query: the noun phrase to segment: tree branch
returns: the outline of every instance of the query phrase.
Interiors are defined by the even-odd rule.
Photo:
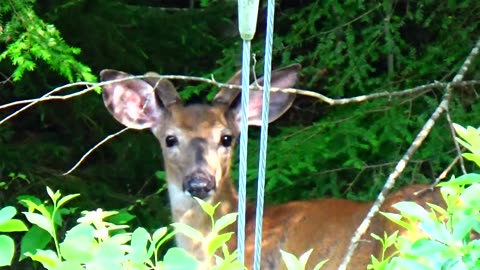
[[[448,111],[448,109],[453,89],[452,84],[462,81],[464,76],[471,64],[473,59],[478,55],[480,47],[480,39],[479,39],[453,79],[452,82],[447,84],[445,93],[440,104],[432,114],[418,134],[402,158],[397,164],[393,171],[389,176],[384,186],[377,199],[372,206],[366,217],[357,229],[351,240],[349,247],[341,265],[338,269],[341,270],[345,270],[362,236],[367,230],[373,217],[379,210],[385,200],[386,196],[394,185],[395,181],[403,171],[409,161],[418,148],[419,148],[432,129],[438,119],[444,112]]]
[[[85,153],[73,167],[63,174],[63,175],[67,175],[69,174],[77,168],[88,156],[91,153],[97,148],[109,140],[112,139],[117,136],[128,130],[128,129],[131,129],[127,127],[113,134],[108,135],[108,136],[101,141],[95,145]]]

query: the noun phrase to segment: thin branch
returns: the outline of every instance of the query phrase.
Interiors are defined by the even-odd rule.
[[[12,102],[0,106],[0,110],[3,109],[23,104],[29,104],[9,115],[0,121],[0,125],[27,109],[40,102],[54,100],[64,100],[82,95],[87,93],[98,87],[108,84],[118,82],[134,79],[141,79],[147,77],[146,75],[138,75],[99,83],[83,82],[72,83],[58,87],[38,98]],[[272,87],[271,91],[279,91],[313,97],[319,99],[324,102],[331,105],[342,105],[352,103],[358,103],[373,99],[389,97],[390,98],[414,94],[422,94],[431,90],[445,87],[447,83],[436,82],[409,89],[393,92],[383,92],[349,98],[333,99],[319,93],[307,90],[291,88],[284,89]],[[241,86],[222,83],[218,83],[214,78],[210,79],[200,77],[196,77],[176,75],[163,75],[159,77],[165,79],[191,81],[201,82],[210,84],[220,88],[241,89]],[[87,88],[78,92],[62,96],[53,96],[51,95],[65,89],[77,86],[90,86]],[[463,87],[473,85],[480,85],[480,81],[475,80],[463,82],[453,82],[449,84],[453,87]],[[251,86],[251,89],[262,89],[258,86]]]
[[[446,177],[452,169],[458,162],[461,158],[461,155],[457,155],[455,158],[445,170],[436,178],[434,182],[431,186],[433,187],[437,185],[440,181],[446,178]]]
[[[11,82],[11,77],[12,79],[13,75],[8,76],[1,72],[0,73],[1,77],[6,78],[2,81],[0,81],[0,85],[3,85],[9,82]]]
[[[39,98],[33,99],[29,99],[17,101],[2,105],[0,105],[0,110],[3,109],[23,104],[26,104],[34,102],[40,102],[54,100],[65,100],[79,96],[87,93],[93,90],[96,87],[90,87],[83,90],[62,96],[47,96]]]
[[[127,127],[113,134],[109,135],[86,152],[80,159],[71,169],[64,173],[63,174],[63,175],[67,175],[69,174],[77,168],[86,158],[91,153],[97,148],[109,140],[112,139],[117,136],[128,130],[129,129],[131,129]]]
[[[358,103],[373,99],[387,97],[389,98],[415,94],[420,95],[432,89],[448,86],[453,87],[463,87],[467,85],[475,85],[480,84],[480,81],[469,81],[465,82],[457,81],[449,84],[438,82],[420,86],[414,88],[393,92],[384,92],[365,95],[350,98],[336,99],[329,98],[321,94],[312,91],[290,88],[286,89],[272,88],[271,91],[280,91],[313,97],[321,100],[331,105],[341,105],[351,103]],[[72,83],[56,88],[40,97],[40,98],[17,101],[0,106],[0,110],[14,106],[24,104],[28,104],[0,121],[0,125],[27,109],[40,102],[52,100],[64,100],[76,97],[87,93],[98,87],[108,84],[134,79],[141,79],[150,75],[138,75],[114,80],[97,83],[85,82]],[[210,79],[198,77],[171,75],[164,75],[159,78],[166,79],[176,80],[195,81],[211,84],[220,88],[239,89],[242,86],[220,83],[218,83],[214,78]],[[95,149],[108,140],[123,132],[123,130],[117,134],[108,137],[88,151],[66,174],[70,173],[79,166],[82,161]],[[51,95],[68,88],[77,86],[90,86],[85,89],[74,93],[61,96]],[[252,86],[251,89],[262,88],[257,86]]]
[[[0,125],[17,115],[23,111],[42,101],[49,96],[62,90],[72,86],[81,85],[91,84],[92,83],[79,82],[81,83],[76,83],[70,84],[56,88],[37,99],[34,99],[32,102],[18,110],[11,114],[6,117],[0,121]],[[1,106],[0,109],[4,108],[11,106],[8,104]],[[91,89],[90,90],[94,88],[95,87],[90,87]]]
[[[455,132],[455,128],[454,130],[453,123],[449,112],[447,109],[446,114],[446,116],[450,131],[452,136],[452,140],[454,144],[457,154],[457,156],[458,160],[460,163],[460,167],[463,174],[465,174],[467,173],[465,167],[464,161],[462,156],[462,152],[461,148],[459,144],[455,138],[456,137]]]
[[[393,171],[389,176],[381,192],[365,218],[357,229],[351,240],[349,247],[339,268],[339,270],[345,270],[352,257],[355,250],[362,236],[370,226],[371,220],[375,214],[379,211],[380,207],[385,200],[386,196],[393,186],[396,180],[403,171],[411,158],[416,151],[421,145],[432,129],[439,117],[448,109],[453,90],[453,89],[450,83],[446,85],[446,91],[440,104],[432,114],[414,140],[402,158],[397,164]],[[468,70],[474,58],[478,55],[480,47],[480,39],[479,39],[455,76],[451,82],[454,83],[462,81],[465,74]]]

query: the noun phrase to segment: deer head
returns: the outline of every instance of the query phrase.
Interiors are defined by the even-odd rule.
[[[235,101],[241,90],[224,88],[220,90],[211,104],[196,104],[185,106],[173,85],[169,80],[161,79],[156,73],[147,73],[145,79],[130,79],[103,85],[103,97],[105,105],[117,121],[130,128],[137,129],[151,129],[153,133],[160,142],[166,167],[168,186],[172,202],[188,202],[185,207],[194,203],[193,196],[209,201],[216,201],[217,194],[225,188],[230,188],[230,184],[225,187],[224,180],[229,178],[231,158],[236,140],[239,135],[240,111],[240,103]],[[273,121],[282,115],[291,105],[295,95],[276,91],[271,93],[270,102],[269,121]],[[293,65],[286,68],[274,71],[272,75],[272,87],[287,88],[293,86],[297,79],[300,65]],[[261,125],[262,91],[250,91],[248,114],[248,124],[253,125]],[[113,70],[103,70],[100,75],[102,81],[109,81],[128,78],[129,74]],[[227,83],[241,85],[241,73],[237,72]],[[263,77],[256,82],[263,85]]]

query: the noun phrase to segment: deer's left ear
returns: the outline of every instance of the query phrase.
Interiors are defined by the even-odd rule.
[[[273,122],[286,112],[292,104],[295,98],[295,93],[287,93],[279,91],[271,91],[270,93],[269,122]],[[294,86],[298,78],[298,74],[301,68],[300,64],[295,64],[284,68],[272,71],[271,86],[277,88],[289,88]],[[253,125],[260,126],[261,122],[263,91],[250,91],[248,113],[248,124]],[[232,109],[236,117],[237,123],[240,123],[240,102]],[[257,80],[257,84],[262,86],[264,82],[263,76]]]

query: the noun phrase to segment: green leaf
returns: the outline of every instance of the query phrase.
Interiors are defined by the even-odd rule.
[[[51,221],[46,217],[37,213],[35,213],[23,212],[29,222],[38,226],[46,231],[53,237],[54,237],[53,231],[53,227]]]
[[[81,223],[77,225],[67,232],[65,239],[60,245],[61,255],[67,260],[72,261],[78,263],[86,263],[92,260],[94,257],[97,246],[98,246],[94,236],[95,230],[91,225]]]
[[[429,257],[429,255],[434,254],[440,254],[446,250],[448,250],[448,246],[433,240],[423,238],[418,240],[412,245],[411,249],[411,253],[419,256],[420,257]]]
[[[131,234],[129,233],[122,233],[114,235],[110,238],[110,241],[119,245],[123,245],[130,241],[131,239]]]
[[[58,191],[58,190],[54,193],[48,186],[46,187],[47,193],[54,203],[56,203],[61,195],[60,191]]]
[[[430,219],[426,219],[420,223],[420,227],[424,232],[435,240],[439,241],[443,243],[452,243],[453,237],[450,233],[446,228],[443,223],[437,222],[434,220]]]
[[[166,242],[172,238],[177,234],[177,231],[175,230],[166,235],[162,238],[160,240],[157,244],[153,245],[153,244],[151,245],[148,252],[149,254],[153,254],[153,252],[154,250],[159,248],[160,247]]]
[[[26,226],[23,221],[17,219],[13,219],[2,223],[0,223],[0,232],[8,232],[23,231],[27,231],[28,229]]]
[[[126,210],[124,209],[120,209],[116,214],[108,217],[105,220],[111,223],[118,224],[127,224],[127,223],[135,218],[135,216],[131,214]]]
[[[393,205],[393,207],[400,211],[404,217],[410,218],[408,219],[414,218],[417,220],[422,220],[424,217],[429,216],[429,212],[428,212],[421,206],[414,202],[411,202],[406,201],[402,202],[399,202]]]
[[[328,259],[324,259],[326,260],[321,261],[314,266],[313,270],[320,270],[328,261]]]
[[[166,234],[168,230],[167,227],[163,227],[158,229],[153,233],[152,239],[152,243],[155,244]]]
[[[175,247],[174,248],[170,248],[167,252],[164,257],[164,261],[165,269],[168,270],[179,270],[194,269],[198,269],[199,264],[197,260],[183,249]]]
[[[118,244],[109,240],[106,241],[101,243],[100,243],[98,247],[97,251],[95,255],[95,260],[99,261],[106,262],[111,263],[111,265],[115,265],[120,263],[124,261],[125,259],[125,248]]]
[[[305,267],[310,256],[313,251],[313,249],[309,249],[309,250],[305,252],[299,257],[299,261],[303,268],[305,268]]]
[[[226,227],[232,224],[236,221],[237,215],[237,213],[229,213],[216,220],[214,226],[214,232],[219,232]]]
[[[446,182],[439,183],[438,186],[442,187],[446,186],[450,186],[467,185],[475,183],[480,183],[480,174],[470,173],[468,173],[452,179]]]
[[[149,258],[153,255],[154,251],[158,248],[157,246],[157,242],[160,246],[162,242],[160,244],[159,242],[166,234],[168,230],[166,227],[161,227],[154,232],[152,236],[150,248],[149,246],[147,253]],[[173,233],[169,234],[173,236]]]
[[[6,266],[10,265],[14,254],[15,248],[13,239],[8,236],[4,235],[0,235],[0,251],[1,249],[0,256],[0,266]]]
[[[286,266],[288,270],[304,270],[304,269],[299,261],[293,254],[280,250],[281,255],[282,259]]]
[[[24,236],[21,241],[21,248],[20,246],[21,253],[20,260],[26,257],[26,253],[34,254],[38,249],[44,249],[51,240],[52,236],[47,232],[36,225],[33,225],[27,232]]]
[[[148,259],[147,248],[147,244],[150,238],[149,234],[145,229],[140,227],[141,228],[138,228],[133,232],[131,240],[131,244],[132,250],[130,254],[131,256],[131,261],[136,264],[140,264],[144,262]]]
[[[448,211],[437,205],[430,203],[427,202],[428,207],[432,208],[434,210],[442,216],[446,216],[448,215]]]
[[[233,234],[233,232],[229,233],[226,233],[218,235],[217,235],[212,239],[210,239],[208,244],[207,251],[209,257],[213,255],[218,249],[219,248],[226,244],[229,239],[230,241],[230,239]]]
[[[176,230],[179,233],[181,233],[195,240],[203,241],[204,237],[202,234],[202,233],[188,225],[181,223],[175,223],[171,224]]]
[[[27,253],[26,255],[30,257],[33,260],[39,262],[46,268],[50,270],[54,269],[59,263],[60,265],[60,260],[55,252],[51,250],[38,250],[35,254]]]
[[[4,223],[4,222],[13,218],[16,214],[16,210],[14,207],[10,206],[3,207],[5,208],[0,209],[0,224]]]
[[[393,213],[379,212],[391,221],[404,228],[407,230],[412,230],[414,229],[413,225],[409,223],[402,220],[402,215]]]
[[[460,196],[461,203],[465,206],[468,207],[473,207],[477,209],[479,208],[480,200],[479,201],[480,188],[480,184],[476,183],[472,183],[471,185],[464,190]]]
[[[470,216],[469,217],[465,217],[459,220],[453,224],[453,238],[456,240],[461,240],[467,236],[478,221],[476,216]]]
[[[80,196],[80,194],[71,194],[67,195],[61,198],[58,202],[57,206],[58,208],[65,204],[67,202],[75,198],[76,197]]]
[[[86,263],[92,260],[95,256],[96,249],[97,245],[90,239],[85,236],[80,236],[60,243],[60,250],[62,255],[65,260],[70,261],[77,263]]]
[[[385,235],[384,248],[387,248],[394,245],[398,237],[398,232],[399,232],[398,230],[388,236],[387,236],[386,232]]]
[[[213,206],[210,204],[198,198],[194,197],[196,201],[197,201],[204,212],[211,217],[213,217],[215,210],[218,205]]]
[[[43,204],[39,204],[31,200],[27,199],[23,199],[20,201],[24,203],[27,205],[29,213],[30,211],[36,210],[40,212],[41,214],[49,219],[51,218],[51,214],[50,213]]]

